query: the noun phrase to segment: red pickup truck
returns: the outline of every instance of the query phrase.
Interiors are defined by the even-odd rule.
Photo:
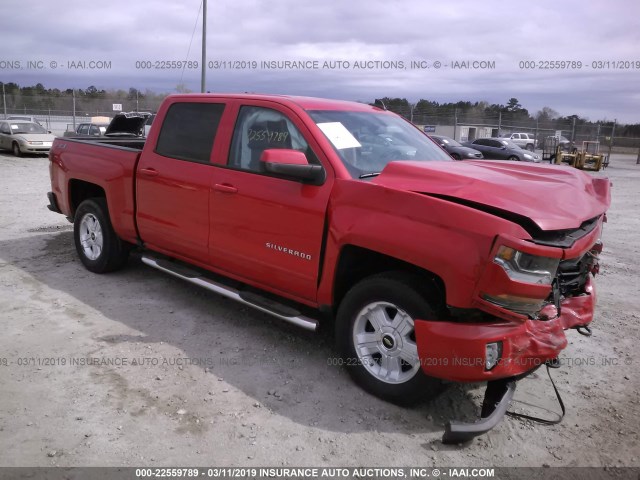
[[[143,263],[313,331],[321,324],[334,324],[339,359],[360,386],[379,397],[402,405],[437,395],[441,379],[462,382],[488,381],[482,416],[476,424],[449,423],[443,440],[450,442],[465,441],[495,426],[502,419],[515,388],[515,381],[556,357],[567,344],[565,329],[577,328],[586,334],[594,313],[595,291],[592,277],[597,273],[602,226],[610,200],[610,182],[570,168],[491,160],[455,162],[421,131],[397,115],[370,105],[321,99],[270,95],[171,95],[163,102],[148,138],[57,138],[51,148],[49,209],[63,214],[74,223],[75,244],[81,260],[88,270],[101,274],[124,267],[131,249],[140,250]]]

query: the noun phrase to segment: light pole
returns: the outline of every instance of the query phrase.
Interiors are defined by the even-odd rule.
[[[6,120],[7,116],[6,105],[5,88],[4,81],[2,85],[3,104],[4,117]]]
[[[202,51],[201,86],[201,93],[205,93],[206,75],[206,31],[207,9],[207,0],[203,0],[203,15],[202,46]]]

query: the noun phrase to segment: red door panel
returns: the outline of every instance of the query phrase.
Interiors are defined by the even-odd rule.
[[[330,189],[328,185],[314,186],[292,181],[228,169],[217,168],[214,177],[215,184],[234,188],[234,192],[214,187],[211,199],[211,248],[212,262],[221,268],[263,285],[309,300],[315,301],[326,208]]]
[[[208,257],[209,229],[209,197],[213,166],[163,157],[154,153],[148,153],[142,157],[139,163],[137,179],[137,222],[141,238],[148,247],[171,251],[206,263]]]

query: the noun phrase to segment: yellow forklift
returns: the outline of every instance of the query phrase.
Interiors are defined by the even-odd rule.
[[[595,141],[584,141],[581,150],[574,148],[570,148],[569,151],[565,151],[564,147],[556,137],[549,137],[545,140],[543,152],[543,160],[548,160],[554,164],[565,164],[583,170],[598,171],[608,165],[608,160],[604,155],[599,153],[599,142]]]
[[[598,171],[605,166],[605,156],[599,153],[599,142],[595,141],[583,141],[582,151],[578,152],[575,167],[584,170]]]

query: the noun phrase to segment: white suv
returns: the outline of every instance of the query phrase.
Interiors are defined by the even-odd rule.
[[[510,140],[517,145],[522,148],[532,151],[534,150],[536,143],[535,139],[534,134],[517,132],[501,138]]]

